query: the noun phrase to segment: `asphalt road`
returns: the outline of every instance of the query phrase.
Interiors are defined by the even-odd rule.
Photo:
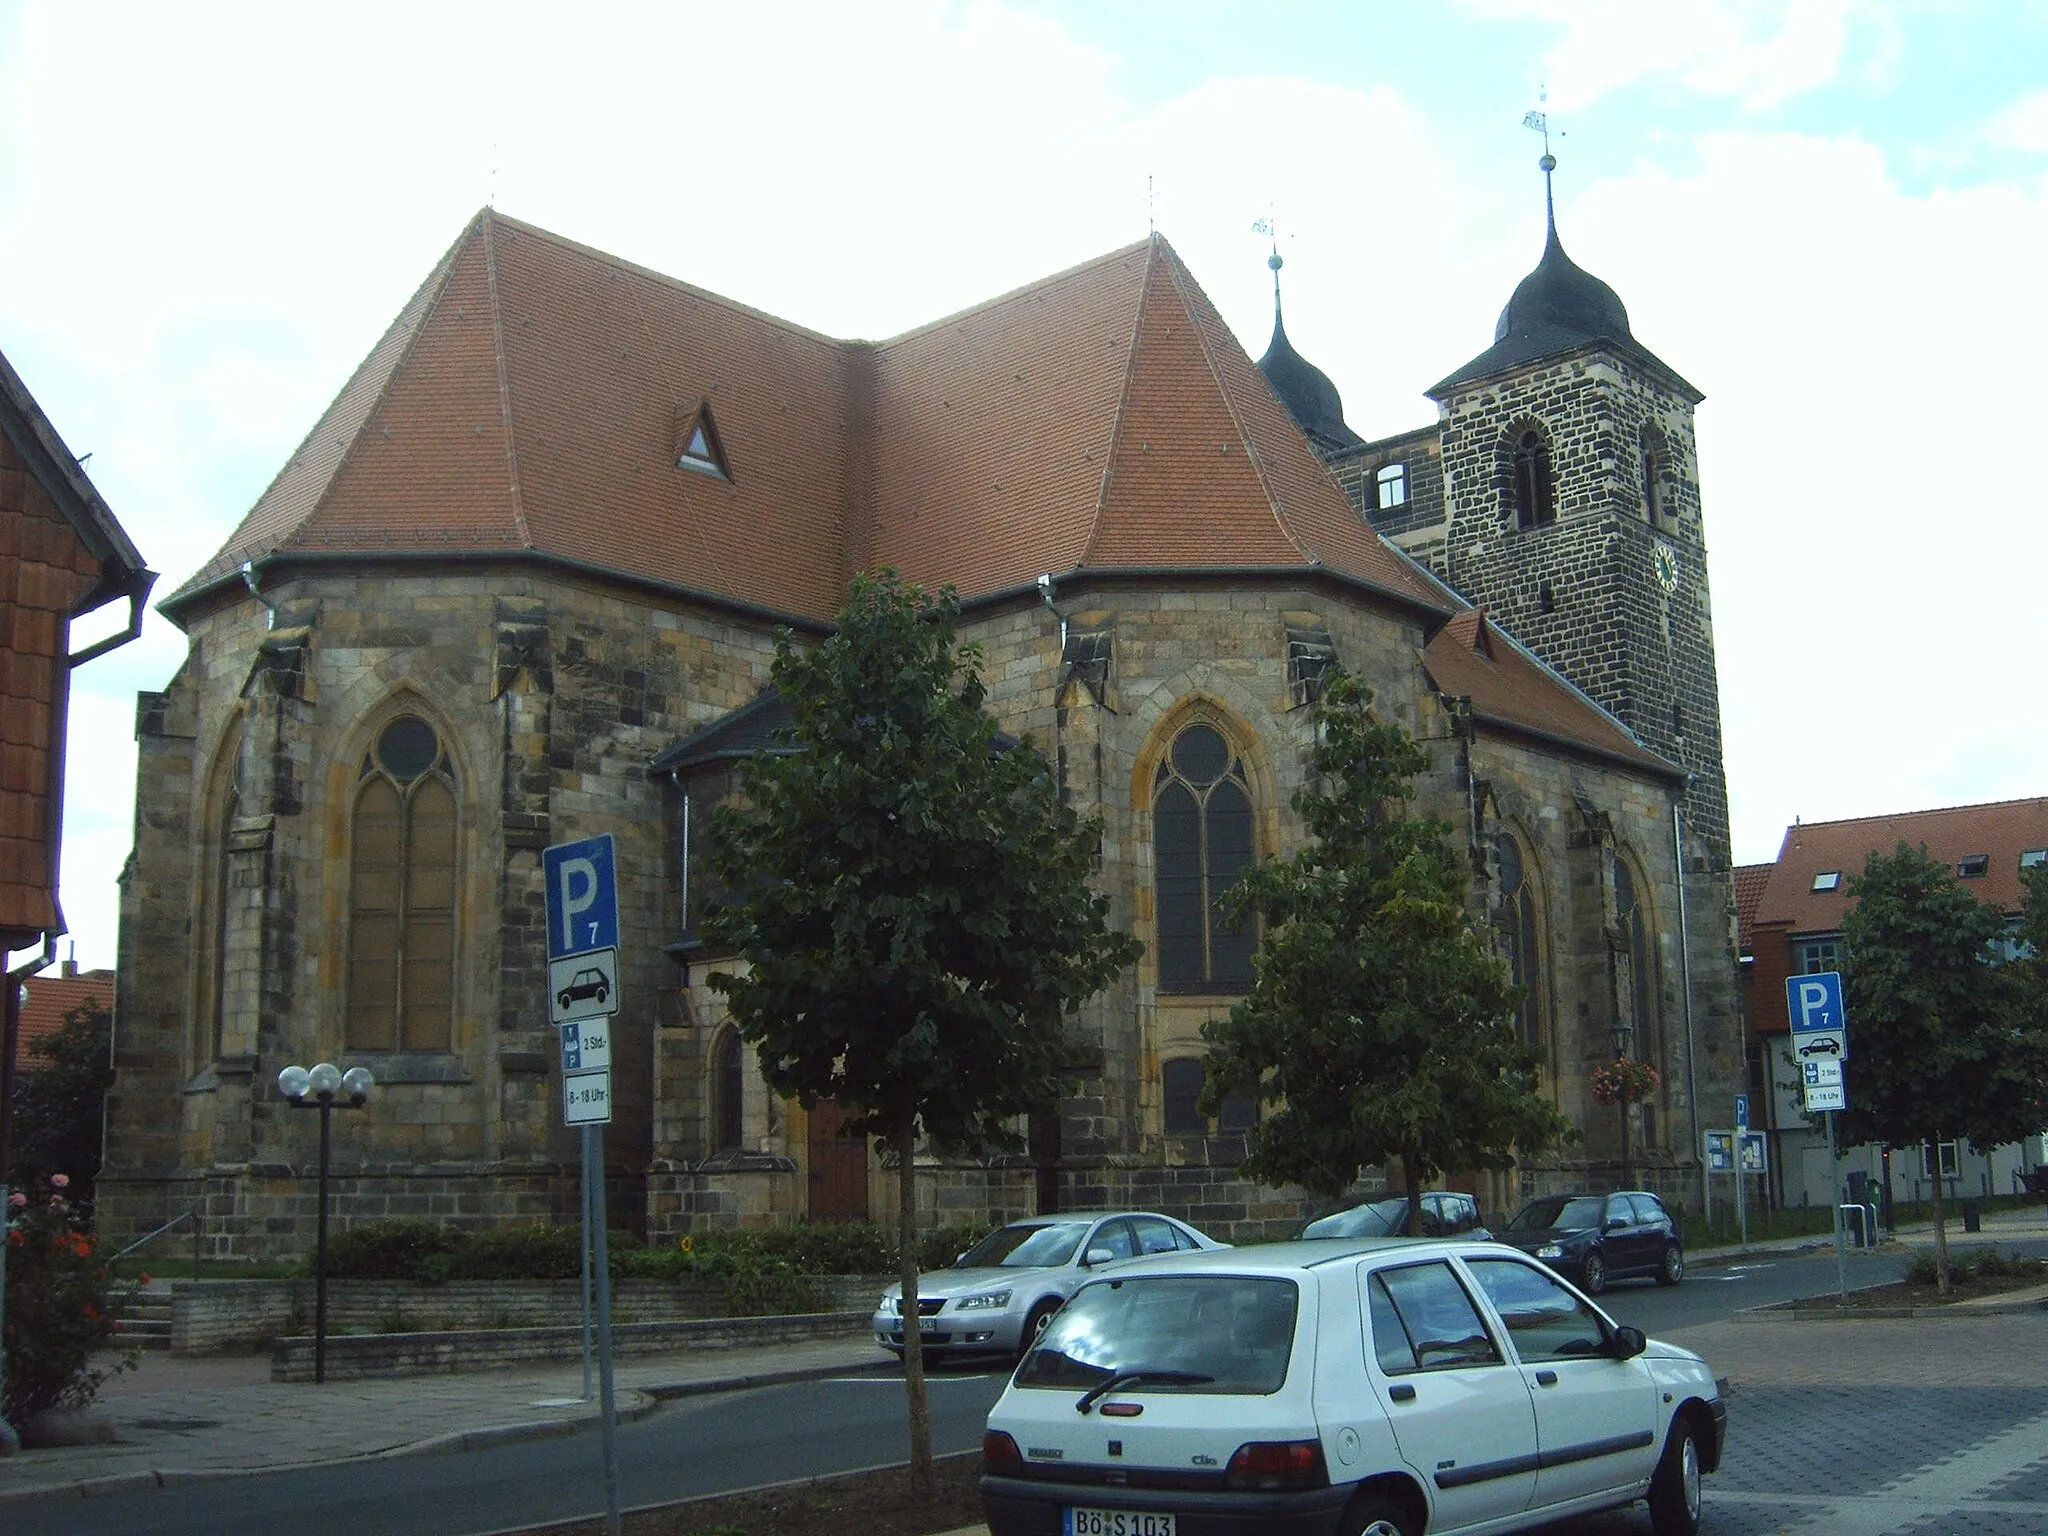
[[[324,1536],[373,1531],[396,1536],[474,1536],[602,1513],[600,1438],[585,1434],[460,1454],[384,1458],[10,1509],[8,1536],[215,1536],[224,1530]],[[2048,1426],[2048,1388],[1910,1390],[1845,1386],[1745,1390],[1735,1425],[1770,1426],[1735,1435],[1726,1469],[1710,1483],[1709,1531],[1718,1536],[1774,1533],[1802,1522],[1811,1488],[1791,1475],[1806,1470],[1801,1446],[1821,1465],[1880,1485],[1906,1453],[1913,1465],[2036,1421]],[[618,1427],[622,1506],[627,1509],[779,1481],[902,1461],[907,1438],[901,1377],[883,1373],[672,1402],[647,1419]],[[1678,1288],[1628,1281],[1611,1286],[1601,1303],[1617,1318],[1657,1335],[1724,1319],[1739,1309],[1835,1290],[1838,1264],[1831,1251],[1761,1256],[1737,1265],[1695,1269]],[[1006,1373],[995,1363],[941,1368],[930,1377],[935,1451],[974,1449]],[[2048,1473],[2041,1473],[2039,1521],[2018,1504],[1985,1530],[2003,1536],[2048,1536]],[[1906,1262],[1895,1252],[1848,1255],[1850,1285],[1880,1284],[1897,1277]],[[1554,1536],[1619,1536],[1649,1529],[1640,1513],[1563,1523]],[[1916,1536],[1950,1536],[1979,1526],[1932,1527]],[[1844,1458],[1844,1441],[1873,1450]]]

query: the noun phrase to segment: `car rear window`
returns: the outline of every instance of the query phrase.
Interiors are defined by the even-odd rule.
[[[1086,1390],[1120,1374],[1147,1371],[1174,1373],[1185,1379],[1138,1385],[1138,1389],[1187,1393],[1267,1394],[1278,1390],[1285,1380],[1296,1320],[1298,1290],[1290,1279],[1245,1276],[1136,1276],[1093,1283],[1081,1289],[1053,1320],[1037,1347],[1025,1358],[1014,1380],[1019,1387]]]

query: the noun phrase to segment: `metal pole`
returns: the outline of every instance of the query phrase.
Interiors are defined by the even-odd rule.
[[[328,1185],[332,1094],[321,1095],[319,1107],[321,1129],[318,1174],[318,1204],[316,1250],[316,1301],[315,1384],[324,1384],[327,1305],[328,1216]]]
[[[1621,1083],[1620,1101],[1621,1125],[1621,1156],[1622,1186],[1626,1188],[1634,1188],[1634,1180],[1632,1175],[1629,1115],[1630,1098],[1625,1074]]]
[[[1839,1198],[1841,1183],[1836,1134],[1836,1112],[1831,1110],[1827,1112],[1831,1204],[1834,1214],[1834,1232],[1838,1271],[1839,1298],[1843,1306],[1848,1305],[1848,1296],[1842,1203]]]
[[[602,1128],[594,1123],[583,1127],[583,1154],[593,1193],[592,1217],[600,1387],[600,1410],[606,1503],[606,1536],[621,1536],[620,1494],[612,1355],[610,1291]]]
[[[1745,1142],[1748,1132],[1746,1127],[1738,1126],[1735,1131],[1736,1144],[1734,1161],[1735,1183],[1735,1199],[1740,1245],[1746,1249],[1748,1243],[1746,1201],[1746,1171],[1744,1163]]]
[[[593,1241],[591,1160],[587,1133],[584,1138],[579,1177],[580,1218],[582,1223],[580,1308],[582,1331],[582,1398],[586,1403],[593,1397],[592,1374],[593,1278],[591,1256]]]

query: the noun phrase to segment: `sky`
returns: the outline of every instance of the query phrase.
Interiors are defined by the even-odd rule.
[[[1636,338],[1705,393],[1696,425],[1736,862],[1770,861],[1790,824],[2048,794],[2048,711],[2036,706],[2048,537],[2037,371],[2048,350],[2048,0],[1348,0],[965,0],[535,5],[520,0],[316,6],[0,1],[0,345],[169,592],[220,546],[467,220],[483,205],[836,337],[889,337],[1145,236],[1166,234],[1254,358],[1272,331],[1266,219],[1277,226],[1289,339],[1335,380],[1354,431],[1381,438],[1434,420],[1424,389],[1486,348],[1500,308],[1542,251],[1542,142],[1523,115],[1547,113],[1562,242],[1623,297]],[[80,966],[115,963],[118,874],[132,844],[135,695],[167,685],[184,655],[181,633],[152,611],[142,637],[74,674],[61,895]],[[74,649],[121,626],[118,604],[73,625]]]

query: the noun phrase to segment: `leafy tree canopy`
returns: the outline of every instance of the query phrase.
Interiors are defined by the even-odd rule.
[[[1071,1058],[1062,1022],[1136,957],[1138,945],[1107,926],[1108,899],[1087,883],[1097,863],[1101,828],[1064,805],[1047,760],[1029,745],[1003,742],[985,708],[977,648],[956,645],[957,601],[949,588],[934,596],[888,572],[855,580],[834,636],[807,653],[781,634],[772,676],[793,717],[780,745],[795,750],[753,759],[740,773],[741,803],[722,807],[714,822],[713,873],[744,900],[713,906],[704,928],[708,941],[735,952],[747,969],[711,976],[773,1087],[808,1104],[830,1098],[850,1112],[849,1128],[898,1141],[918,1125],[948,1146],[1008,1144],[1004,1120],[1055,1097],[1057,1069]]]
[[[69,1203],[90,1212],[94,1183],[101,1164],[103,1108],[109,1075],[112,1016],[89,998],[68,1011],[56,1031],[30,1042],[13,1083],[12,1174],[16,1186],[44,1184],[55,1174],[69,1179]]]
[[[1511,1017],[1520,995],[1468,916],[1469,878],[1442,822],[1409,815],[1406,805],[1428,758],[1402,727],[1374,719],[1369,688],[1347,674],[1332,672],[1315,715],[1317,743],[1311,759],[1319,782],[1293,799],[1312,840],[1289,859],[1248,870],[1229,902],[1233,918],[1255,912],[1264,922],[1251,993],[1223,1020],[1208,1025],[1205,1097],[1212,1105],[1229,1091],[1256,1097],[1267,1108],[1249,1136],[1244,1172],[1267,1183],[1295,1183],[1331,1198],[1342,1194],[1365,1165],[1401,1164],[1412,1202],[1426,1179],[1445,1168],[1512,1167],[1513,1156],[1570,1137],[1571,1128],[1537,1090],[1535,1063],[1516,1038]]]
[[[2026,968],[1999,964],[2005,918],[1958,883],[1948,866],[1901,842],[1891,854],[1873,854],[1849,887],[1854,903],[1845,916],[1845,1004],[1852,1055],[1845,1071],[1851,1108],[1838,1114],[1838,1132],[1847,1145],[1881,1141],[1898,1147],[1960,1137],[1984,1149],[2039,1131],[2048,1118],[2048,1021],[2024,1006]],[[2041,902],[2038,881],[2029,902]]]

